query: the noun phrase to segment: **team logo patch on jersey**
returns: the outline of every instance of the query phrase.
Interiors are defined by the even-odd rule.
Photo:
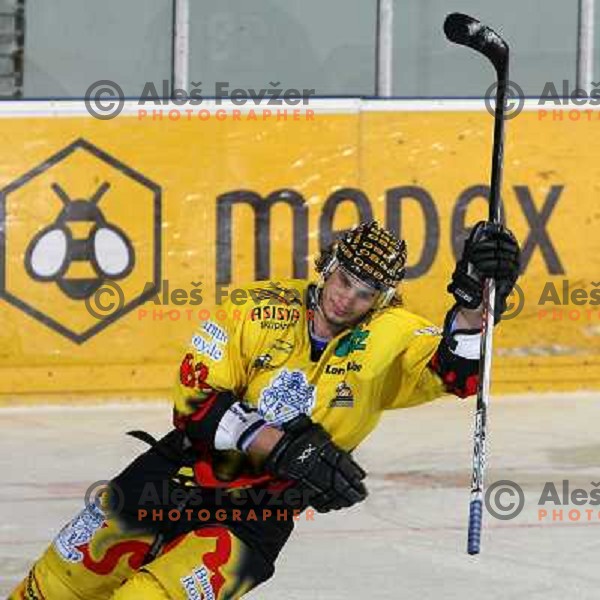
[[[186,353],[180,367],[180,380],[181,384],[187,387],[198,389],[204,391],[212,391],[211,386],[206,383],[206,378],[208,377],[209,371],[208,367],[201,361],[194,363],[194,357],[192,353]]]
[[[434,326],[431,326],[416,330],[414,333],[416,335],[424,335],[437,336],[442,335],[442,331],[443,330],[438,327]]]
[[[273,369],[281,367],[286,362],[293,351],[294,345],[282,339],[278,339],[269,349],[266,353],[259,355],[255,360],[253,364],[253,368],[258,369]]]
[[[251,289],[249,292],[254,302],[269,300],[271,304],[280,303],[287,305],[295,304],[302,305],[301,292],[298,290],[291,288],[286,288],[275,282],[270,282],[268,288],[261,288]]]
[[[259,322],[262,329],[286,330],[295,325],[301,319],[301,314],[298,309],[266,305],[268,306],[258,306],[252,309],[250,316],[251,321]]]
[[[88,504],[84,510],[62,529],[54,541],[54,545],[58,553],[66,560],[70,562],[77,563],[83,561],[83,554],[78,548],[89,542],[96,531],[101,528],[105,520],[105,516],[101,509],[94,504]]]
[[[335,350],[335,356],[340,357],[346,357],[351,353],[358,350],[366,350],[366,341],[371,331],[364,331],[359,329],[355,329],[340,339]]]
[[[261,394],[258,410],[265,419],[276,424],[282,424],[301,414],[310,414],[315,404],[315,387],[309,384],[305,374],[301,371],[297,370],[290,371],[283,369],[271,380],[270,384]]]
[[[358,363],[354,361],[348,361],[346,366],[340,365],[335,365],[327,364],[324,373],[327,375],[343,375],[347,372],[355,372],[357,373],[361,371],[364,365]]]
[[[195,334],[192,338],[192,344],[198,352],[207,356],[218,363],[223,357],[223,347],[228,341],[228,336],[225,330],[212,321],[207,321],[202,327],[202,331],[203,335]],[[210,338],[208,340],[203,336],[206,335]]]
[[[354,398],[353,393],[350,387],[344,382],[340,382],[336,387],[336,395],[330,402],[328,407],[348,407],[350,408],[354,406]]]
[[[181,578],[180,581],[188,599],[191,600],[215,600],[215,594],[209,579],[209,575],[207,570],[203,565],[199,568],[194,569],[192,574]],[[197,589],[197,584],[199,584],[201,591]]]

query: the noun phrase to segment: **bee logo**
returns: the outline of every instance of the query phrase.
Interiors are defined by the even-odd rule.
[[[162,187],[143,174],[87,140],[78,138],[0,188],[0,298],[29,317],[17,326],[29,337],[37,328],[30,318],[76,344],[83,344],[155,295],[160,288],[162,248]],[[108,296],[116,300],[106,302]]]
[[[63,204],[63,208],[54,223],[43,229],[32,239],[27,248],[25,258],[25,268],[32,279],[43,282],[56,282],[63,293],[72,299],[83,300],[92,296],[103,284],[107,279],[116,280],[126,277],[133,269],[135,262],[135,255],[132,243],[122,229],[107,221],[102,211],[98,206],[102,198],[110,188],[110,183],[104,182],[89,199],[72,199],[58,183],[52,183],[51,187]]]

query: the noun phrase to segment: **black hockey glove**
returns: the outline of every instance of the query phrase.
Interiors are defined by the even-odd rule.
[[[367,497],[367,491],[362,481],[366,475],[365,471],[353,460],[349,453],[336,446],[321,425],[313,422],[305,415],[300,415],[284,425],[284,435],[278,442],[269,455],[265,464],[265,469],[280,478],[298,480],[309,490],[309,502],[319,513],[351,506]]]
[[[518,242],[512,232],[503,226],[489,222],[481,221],[475,225],[466,241],[461,258],[458,262],[450,283],[447,288],[454,296],[459,305],[469,309],[476,309],[482,303],[483,295],[483,283],[485,278],[493,278],[496,283],[495,310],[495,321],[498,322],[502,313],[506,312],[506,303],[519,275],[520,261],[520,250]]]

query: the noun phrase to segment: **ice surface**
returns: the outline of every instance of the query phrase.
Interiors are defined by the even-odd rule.
[[[265,600],[287,599],[462,599],[485,593],[485,598],[596,599],[600,576],[597,566],[600,544],[598,506],[591,520],[568,521],[567,509],[593,510],[594,506],[567,506],[563,522],[538,521],[538,500],[546,481],[555,481],[560,492],[562,479],[570,479],[571,488],[593,489],[591,481],[600,482],[600,440],[596,432],[600,418],[600,394],[580,394],[492,398],[490,417],[490,465],[487,482],[509,478],[524,487],[526,501],[524,511],[513,520],[499,521],[485,513],[481,556],[471,557],[465,554],[473,401],[444,400],[425,406],[388,414],[356,455],[369,472],[370,497],[364,504],[340,514],[316,515],[314,522],[301,521],[278,562],[276,576],[246,598]],[[109,405],[86,408],[12,408],[0,410],[1,473],[3,481],[0,490],[0,596],[4,597],[61,527],[82,505],[83,492],[91,482],[112,476],[145,446],[123,434],[130,429],[145,429],[158,436],[169,428],[170,408],[167,403],[129,405]]]

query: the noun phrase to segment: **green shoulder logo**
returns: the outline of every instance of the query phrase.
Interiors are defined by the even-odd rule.
[[[339,340],[334,353],[338,357],[346,357],[351,353],[358,350],[365,350],[366,346],[365,342],[370,332],[357,329],[355,329]]]

